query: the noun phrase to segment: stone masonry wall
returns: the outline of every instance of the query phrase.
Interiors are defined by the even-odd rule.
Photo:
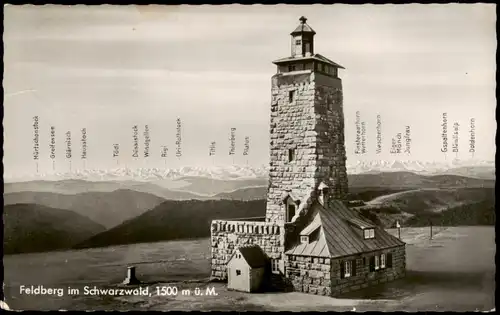
[[[334,78],[318,73],[314,73],[316,85],[315,94],[315,110],[317,114],[317,121],[315,130],[317,133],[317,152],[318,156],[317,169],[317,176],[323,179],[326,184],[330,186],[330,198],[337,199],[344,199],[348,191],[348,186],[346,166],[346,156],[344,130],[343,96],[341,79]]]
[[[337,199],[342,199],[347,193],[347,177],[345,164],[346,156],[344,141],[344,119],[342,103],[342,87],[341,80],[314,72],[305,73],[300,72],[294,75],[286,75],[278,74],[273,77],[270,128],[270,167],[266,217],[268,221],[284,223],[286,214],[282,202],[283,197],[288,191],[301,200],[308,195],[323,181],[331,187],[330,196]],[[296,159],[291,163],[288,159],[288,149],[296,149]],[[289,100],[290,91],[294,91],[294,97],[291,103]]]
[[[405,276],[406,265],[405,256],[405,246],[383,250],[375,252],[356,255],[338,259],[296,256],[289,255],[285,261],[286,271],[286,275],[291,283],[295,291],[320,295],[337,296],[341,294],[394,280]],[[373,272],[369,272],[369,257],[391,252],[393,256],[393,263],[391,268],[380,269]],[[340,274],[340,262],[357,259],[356,276],[341,279]],[[363,257],[367,262],[363,265]]]
[[[375,285],[380,284],[404,277],[406,273],[406,266],[405,245],[399,247],[368,253],[337,259],[332,260],[331,271],[332,269],[331,280],[332,288],[331,290],[332,296],[337,296],[341,294],[365,288]],[[369,259],[371,256],[383,254],[392,253],[392,267],[390,268],[380,269],[373,272],[369,272]],[[357,264],[356,271],[356,276],[352,276],[347,278],[341,279],[340,272],[340,262],[355,259]]]
[[[316,120],[314,109],[314,82],[310,81],[311,73],[294,75],[277,75],[273,77],[270,128],[270,156],[269,187],[267,199],[267,209],[266,216],[269,221],[283,224],[286,220],[282,199],[286,192],[291,192],[301,200],[315,188],[316,182],[314,175],[316,168],[316,132],[314,131]],[[288,162],[288,149],[296,149],[296,161]],[[289,103],[289,91],[294,91],[294,99]]]
[[[331,263],[329,258],[325,258],[301,256],[288,255],[285,261],[286,272],[286,276],[294,290],[294,291],[328,296],[331,295]]]
[[[213,220],[211,226],[211,249],[212,253],[211,270],[211,275],[213,279],[226,280],[227,276],[226,265],[230,257],[235,249],[243,245],[259,245],[270,259],[283,259],[282,254],[284,251],[284,229],[276,224],[264,222],[244,221],[233,221]]]

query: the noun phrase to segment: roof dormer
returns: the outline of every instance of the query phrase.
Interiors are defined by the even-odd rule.
[[[361,230],[363,234],[363,239],[367,240],[368,239],[374,239],[375,237],[375,225],[366,221],[356,218],[352,218],[347,220],[352,225]]]
[[[300,232],[300,242],[303,243],[309,243],[315,240],[316,240],[320,230],[321,224],[321,223],[318,216],[313,221]]]

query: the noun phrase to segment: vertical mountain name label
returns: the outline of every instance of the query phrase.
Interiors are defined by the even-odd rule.
[[[382,150],[382,124],[381,115],[377,115],[376,120],[376,154],[381,154]]]
[[[66,145],[65,156],[69,163],[69,167],[70,173],[72,170],[72,166],[71,162],[72,156],[72,149],[71,136],[71,132],[69,131],[68,130],[65,134],[65,141]]]
[[[244,140],[244,146],[243,155],[245,156],[249,155],[250,145],[250,137],[248,136],[246,136]]]
[[[452,152],[458,154],[459,150],[459,128],[460,126],[458,122],[454,122],[453,126],[452,141]]]
[[[400,154],[403,152],[407,154],[411,154],[411,141],[412,143],[411,134],[411,130],[410,126],[405,126],[404,136],[402,132],[398,132],[391,140],[391,144],[390,153],[393,154]],[[404,150],[403,147],[403,140],[404,142]]]
[[[150,140],[151,142],[150,135],[150,130],[148,125],[145,125],[144,128],[143,137],[144,135],[144,156],[145,158],[149,157],[150,145]]]
[[[397,133],[396,136],[391,139],[391,146],[390,153],[393,154],[400,154],[402,150],[402,135],[401,133]]]
[[[366,152],[366,123],[363,121],[361,121],[360,111],[356,111],[356,116],[355,121],[356,131],[355,150],[355,154],[365,154]]]
[[[113,158],[118,158],[119,156],[120,151],[119,148],[119,144],[113,144]]]
[[[407,154],[411,154],[411,141],[412,143],[411,135],[411,131],[410,126],[405,126],[405,137],[404,135],[405,143],[405,148],[404,152]]]
[[[50,128],[50,142],[49,146],[50,152],[50,157],[53,161],[56,157],[56,137],[55,128],[56,127],[52,126]]]
[[[168,147],[166,146],[162,146],[161,149],[161,158],[167,158],[168,156]]]
[[[50,143],[49,145],[50,153],[49,157],[52,159],[53,170],[55,170],[55,166],[56,150],[56,133],[55,128],[56,127],[52,126],[50,128]]]
[[[469,153],[471,153],[473,157],[474,156],[475,150],[475,134],[476,130],[475,125],[475,118],[471,118],[470,120],[469,139]]]
[[[448,150],[448,135],[447,117],[447,113],[442,113],[442,125],[441,123],[442,131],[441,135],[442,141],[442,145],[441,152],[446,153]]]
[[[231,128],[230,131],[230,136],[229,140],[230,144],[229,149],[229,155],[234,155],[236,150],[236,128]]]
[[[87,132],[86,128],[82,128],[81,131],[81,159],[83,160],[87,159]]]
[[[33,119],[33,158],[35,161],[39,160],[39,118],[38,116],[34,116]]]
[[[133,132],[132,136],[133,142],[133,146],[132,157],[137,158],[139,157],[139,143],[138,130],[138,126],[136,125],[135,124],[132,128],[132,132]]]
[[[69,131],[67,131],[65,135],[66,137],[65,141],[66,145],[66,157],[67,159],[71,159],[72,157],[72,149],[71,136],[71,132]]]
[[[214,156],[216,152],[216,142],[214,141],[212,141],[209,146],[209,156]]]
[[[182,135],[181,130],[182,132],[182,126],[181,119],[179,118],[177,118],[176,123],[176,142],[175,140],[176,148],[176,157],[179,158],[182,156],[182,149],[181,151],[182,145]]]

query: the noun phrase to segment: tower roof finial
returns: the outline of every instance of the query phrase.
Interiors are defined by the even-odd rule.
[[[299,19],[300,23],[296,28],[291,34],[292,36],[296,34],[310,33],[314,35],[315,33],[315,31],[306,23],[307,19],[306,17],[302,16]]]

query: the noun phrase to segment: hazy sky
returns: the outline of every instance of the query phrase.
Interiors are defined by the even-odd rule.
[[[80,158],[80,128],[87,128],[88,150],[87,168],[106,168],[120,166],[164,167],[164,162],[160,155],[160,145],[169,146],[168,167],[233,163],[229,155],[230,128],[236,128],[236,148],[235,163],[267,164],[271,76],[277,71],[271,61],[290,55],[290,33],[298,24],[298,18],[303,14],[316,32],[315,51],[344,66],[340,74],[343,81],[348,161],[384,159],[429,160],[444,161],[441,134],[442,113],[447,112],[450,145],[447,160],[456,156],[451,151],[452,123],[459,122],[459,158],[469,158],[469,120],[475,118],[476,159],[493,159],[495,150],[496,18],[494,5],[475,4],[412,5],[215,6],[6,6],[4,21],[4,90],[4,163],[6,176],[34,172],[33,149],[33,116],[38,115],[40,131],[40,172],[51,172],[53,164],[49,157],[50,125],[56,129],[56,172],[68,171],[69,163],[65,157],[65,132],[72,132],[73,169],[84,167]],[[405,126],[411,126],[411,154],[390,154],[391,139],[398,132],[405,132]],[[150,128],[150,158],[132,158],[133,125],[139,126],[139,154],[144,150],[143,125]],[[355,155],[356,111],[366,124],[367,154]],[[182,158],[175,158],[176,120],[179,116],[182,124]],[[382,154],[376,154],[376,114],[382,118]],[[242,156],[244,136],[250,136],[250,156]],[[208,157],[210,141],[216,141],[216,157]],[[120,145],[119,161],[112,157],[114,142]]]

